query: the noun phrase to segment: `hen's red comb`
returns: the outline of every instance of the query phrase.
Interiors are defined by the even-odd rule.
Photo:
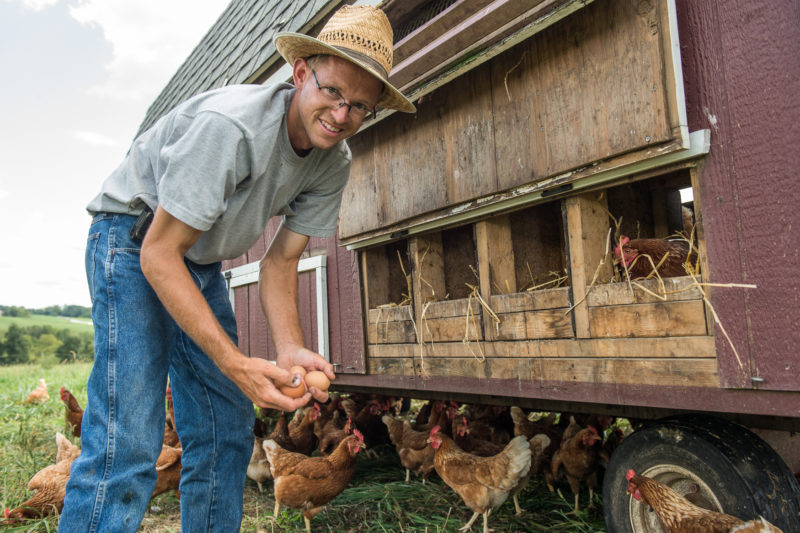
[[[634,470],[629,468],[626,474],[626,480],[629,481],[636,475]]]
[[[360,442],[364,442],[364,438],[362,433],[359,430],[355,429],[354,428],[353,433]]]
[[[441,428],[438,424],[431,429],[429,436],[432,436],[437,433],[441,430]]]

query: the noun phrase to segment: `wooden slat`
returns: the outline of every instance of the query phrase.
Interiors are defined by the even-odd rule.
[[[606,242],[609,226],[607,211],[606,195],[599,198],[597,193],[590,193],[565,199],[564,203],[566,211],[570,269],[570,277],[574,309],[573,314],[575,325],[576,337],[586,338],[591,336],[587,303],[585,297],[594,277],[595,271],[600,268],[600,279],[608,279],[611,267],[611,260],[606,257],[604,266],[600,266],[604,259]]]
[[[515,313],[507,313],[500,315],[501,320],[495,338],[501,340],[532,339],[561,338],[569,338],[573,337],[572,321],[569,315],[565,313],[566,309],[555,309],[539,311]]]
[[[633,285],[632,292],[627,283],[619,283],[615,284],[596,284],[592,289],[587,298],[588,306],[624,305],[628,304],[651,303],[665,301]],[[697,287],[686,289],[694,282],[690,276],[683,277],[663,278],[664,294],[662,295],[660,285],[656,279],[637,281],[636,283],[653,292],[663,296],[668,301],[693,300],[703,299]]]
[[[704,307],[703,301],[681,301],[675,302],[589,308],[591,337],[661,337],[707,335]]]
[[[636,385],[682,386],[703,387],[718,387],[719,383],[715,359],[660,359],[656,360],[646,359],[582,359],[578,360],[560,359],[541,360],[541,379],[545,381],[564,381],[598,383],[612,383]]]
[[[426,343],[432,342],[436,343],[440,342],[457,341],[465,339],[476,341],[483,339],[481,315],[477,314],[471,317],[463,316],[447,318],[441,318],[429,319],[426,317],[421,320],[419,324],[422,336]]]
[[[413,376],[414,372],[413,363],[411,359],[397,358],[398,359],[386,358],[368,358],[367,362],[368,374],[379,375],[390,375]]]
[[[427,306],[425,313],[425,317],[431,319],[435,318],[462,317],[469,314],[475,314],[480,313],[480,304],[474,299],[459,299],[457,300],[448,300],[436,302],[430,302]]]
[[[497,313],[507,313],[569,307],[569,287],[565,287],[554,289],[547,289],[527,292],[492,296],[489,301],[490,308]]]
[[[376,323],[370,323],[367,328],[367,341],[371,344],[416,343],[416,335],[413,324],[411,320],[404,320],[402,321],[380,321]]]
[[[693,336],[689,337],[592,339],[558,339],[534,341],[498,341],[480,343],[485,357],[558,358],[591,358],[595,357],[624,359],[629,358],[654,359],[667,358],[715,358],[716,354],[714,336]],[[423,353],[427,356],[436,357],[472,357],[476,347],[469,347],[460,342],[425,344]],[[386,344],[378,346],[370,346],[370,357],[414,357],[419,355],[419,346],[407,344]]]
[[[393,63],[396,67],[400,67],[410,55],[426,46],[452,28],[457,21],[462,21],[492,2],[492,0],[458,0],[449,7],[403,38],[394,45],[393,56]],[[421,3],[415,0],[403,0],[392,2],[384,9],[390,20],[409,17],[410,13],[404,4]],[[403,5],[403,12],[400,11],[399,7]]]
[[[490,3],[483,0],[461,0],[427,23],[398,44],[400,48],[413,49],[412,54],[401,49],[401,60],[393,66],[390,80],[393,85],[400,87],[421,82],[433,70],[439,68],[456,59],[484,36],[490,34],[509,21],[542,2],[542,0],[494,0]],[[485,9],[476,10],[472,5],[489,4]]]
[[[412,318],[410,305],[404,305],[402,306],[390,306],[371,309],[368,312],[368,320],[371,325],[379,322],[392,321],[398,321],[409,320]]]
[[[516,359],[488,359],[484,361],[474,358],[449,359],[445,358],[431,358],[426,360],[425,365],[429,376],[453,378],[500,379],[512,379],[520,381],[551,381],[583,383],[611,383],[641,385],[710,387],[718,386],[716,363],[713,359],[667,359],[653,360],[631,359],[620,360],[610,359],[544,359],[538,360]]]

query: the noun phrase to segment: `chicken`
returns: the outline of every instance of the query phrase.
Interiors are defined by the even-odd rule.
[[[352,433],[352,423],[349,417],[343,428],[337,429],[332,426],[328,432],[324,434],[322,439],[319,444],[319,448],[320,454],[324,457],[326,457],[335,451],[339,444],[344,438]]]
[[[406,471],[405,483],[409,483],[411,471],[422,476],[422,481],[424,485],[427,478],[434,469],[433,459],[434,455],[434,449],[428,445],[428,433],[413,430],[409,421],[396,418],[389,414],[385,414],[382,418],[383,423],[387,426],[391,440],[394,444],[402,465]]]
[[[467,407],[466,412],[469,423],[469,433],[475,438],[485,441],[489,441],[504,446],[509,442],[512,437],[514,423],[507,407],[503,406],[489,405],[472,405]]]
[[[289,435],[288,420],[285,412],[281,412],[272,431],[266,440],[274,440],[282,447],[290,451],[294,451],[294,447]]]
[[[501,505],[529,472],[531,464],[531,452],[528,440],[522,436],[515,437],[499,454],[488,457],[481,457],[467,453],[460,449],[451,438],[441,433],[440,429],[437,425],[431,431],[428,439],[435,451],[434,458],[435,470],[446,484],[454,490],[474,513],[466,525],[460,531],[469,530],[478,516],[482,513],[484,525],[483,532],[488,533],[488,517],[493,510]]]
[[[57,450],[56,463],[39,470],[30,480],[27,489],[35,492],[32,497],[13,510],[6,510],[3,514],[7,524],[15,523],[25,518],[37,518],[55,512],[60,512],[63,506],[66,484],[69,478],[71,467],[74,460],[80,453],[80,449],[69,441],[63,434],[57,432],[56,437]]]
[[[631,279],[646,278],[652,275],[655,265],[660,278],[683,276],[688,275],[683,264],[688,262],[693,265],[696,261],[696,254],[690,253],[689,244],[686,240],[646,239],[630,239],[626,236],[621,236],[619,242],[614,251],[617,261],[625,266]],[[644,256],[649,256],[652,262]]]
[[[49,396],[46,383],[44,379],[40,379],[39,383],[35,389],[30,392],[26,399],[24,403],[28,404],[36,402],[41,403],[45,402],[49,400]]]
[[[534,436],[529,440],[529,445],[531,453],[531,466],[528,474],[524,476],[512,491],[512,497],[515,508],[515,512],[516,516],[521,516],[523,512],[519,504],[518,495],[525,487],[533,475],[539,473],[544,463],[544,458],[545,451],[551,443],[551,438],[547,435],[542,433]]]
[[[473,430],[470,427],[466,417],[462,415],[453,419],[452,426],[452,437],[454,441],[460,448],[466,452],[483,457],[495,455],[504,449],[504,445],[499,444],[492,441],[474,437],[470,434]],[[491,438],[491,434],[486,435]]]
[[[66,405],[65,414],[66,424],[75,437],[80,437],[81,433],[81,426],[83,414],[83,410],[75,397],[69,390],[62,386],[59,392],[61,401]]]
[[[322,443],[326,436],[330,433],[342,430],[346,423],[343,419],[342,413],[343,412],[337,409],[333,413],[323,424],[320,419],[327,416],[323,410],[315,421],[314,432],[320,443],[319,447],[322,449]]]
[[[600,458],[608,459],[599,447],[595,445],[601,438],[594,426],[589,426],[572,434],[573,430],[569,427],[562,439],[560,447],[552,457],[551,474],[553,479],[557,478],[559,468],[563,465],[570,487],[574,495],[575,504],[573,513],[577,513],[579,509],[579,500],[580,484],[583,480],[589,489],[589,508],[593,508],[593,492],[596,485]]]
[[[253,451],[246,472],[247,477],[255,481],[258,487],[259,493],[263,493],[263,483],[273,477],[270,470],[270,465],[263,447],[264,438],[256,436],[254,438]]]
[[[169,490],[176,490],[179,498],[180,496],[179,486],[180,482],[182,451],[182,447],[174,447],[166,444],[162,444],[162,450],[157,460],[156,464],[157,478],[155,488],[150,498]]]
[[[274,516],[277,517],[280,506],[285,505],[303,512],[307,533],[310,533],[310,520],[321,511],[322,507],[342,492],[349,484],[354,472],[358,452],[365,447],[364,438],[358,430],[354,430],[354,434],[343,439],[333,453],[326,458],[320,457],[309,457],[283,449],[273,440],[264,441],[264,448],[274,480],[275,505]]]
[[[784,533],[780,529],[768,522],[762,517],[760,519],[747,521],[740,525],[734,526],[730,531],[730,533]]]
[[[296,426],[292,427],[291,422],[289,425],[289,436],[293,447],[289,450],[307,455],[311,455],[317,446],[317,439],[314,433],[314,425],[315,419],[319,411],[308,407],[305,411],[301,420]]]
[[[627,491],[633,498],[650,506],[656,514],[668,533],[731,533],[735,531],[739,533],[750,532],[781,532],[778,528],[761,519],[748,522],[730,515],[702,508],[692,503],[669,487],[653,479],[641,475],[637,475],[634,470],[628,469],[626,476],[628,483]]]
[[[342,427],[340,412],[338,408],[339,404],[338,397],[331,395],[329,401],[322,406],[318,402],[314,402],[313,408],[317,411],[314,422],[314,433],[318,441],[321,441],[326,433],[335,429],[341,429]],[[332,421],[336,418],[335,422]]]
[[[364,442],[369,455],[377,455],[373,449],[377,444],[391,444],[387,428],[381,419],[382,412],[388,409],[388,401],[384,406],[376,399],[370,400],[367,404],[360,406],[352,398],[347,398],[340,401],[346,414],[352,421],[354,429],[358,429],[364,437]]]
[[[174,407],[172,397],[171,387],[166,388],[167,409],[165,419],[165,426],[163,444],[172,447],[181,447],[175,424]]]

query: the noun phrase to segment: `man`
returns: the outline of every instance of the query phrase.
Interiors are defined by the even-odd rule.
[[[169,375],[179,436],[182,444],[181,531],[239,531],[245,473],[252,449],[253,404],[292,411],[314,398],[325,402],[327,394],[313,388],[297,400],[283,395],[277,388],[301,379],[286,371],[292,364],[323,371],[334,380],[333,368],[323,357],[304,347],[297,311],[297,264],[310,236],[332,236],[349,170],[350,153],[344,139],[356,133],[366,116],[379,106],[413,113],[415,107],[386,81],[391,68],[392,30],[382,10],[364,6],[346,6],[334,15],[316,39],[286,32],[275,36],[276,47],[293,68],[294,86],[233,86],[198,95],[172,110],[135,141],[122,165],[105,181],[101,193],[87,206],[93,217],[87,246],[86,263],[95,327],[95,362],[88,384],[88,400],[83,421],[82,453],[73,465],[58,531],[135,531],[140,524],[156,480],[155,464],[163,439],[165,386]],[[219,261],[240,256],[260,237],[270,216],[283,213],[283,222],[261,263],[259,292],[277,351],[277,366],[261,359],[247,357],[236,348],[236,326]],[[148,209],[155,212],[147,228]]]

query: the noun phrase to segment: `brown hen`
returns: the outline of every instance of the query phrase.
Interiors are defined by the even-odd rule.
[[[693,265],[696,261],[696,254],[690,252],[689,243],[684,240],[646,239],[637,239],[631,240],[625,236],[621,236],[619,242],[614,251],[617,261],[626,266],[631,279],[646,278],[653,275],[653,267],[656,266],[658,274],[661,278],[683,276],[688,275],[683,264],[688,262]],[[652,261],[648,260],[647,255]]]
[[[329,502],[344,490],[349,484],[355,468],[357,453],[364,448],[363,436],[357,431],[343,439],[333,453],[326,458],[320,457],[309,457],[283,449],[273,440],[264,441],[264,448],[274,480],[275,505],[274,516],[277,517],[280,506],[284,505],[302,511],[307,533],[310,533],[310,520]]]
[[[414,430],[409,421],[396,418],[389,414],[385,414],[382,418],[388,429],[391,440],[394,444],[402,465],[406,471],[405,483],[409,483],[411,471],[422,476],[422,481],[424,485],[427,478],[434,468],[434,449],[428,445],[428,433]]]
[[[474,513],[466,525],[460,531],[469,530],[478,516],[482,514],[484,524],[483,533],[489,533],[488,520],[489,514],[503,503],[528,473],[531,465],[531,453],[528,440],[522,436],[515,437],[499,454],[488,457],[481,457],[467,453],[460,449],[451,438],[442,434],[438,426],[431,429],[429,441],[435,450],[434,463],[436,471],[445,483],[454,490]]]
[[[669,487],[653,479],[641,475],[637,475],[634,470],[628,469],[626,476],[628,483],[627,491],[633,498],[650,506],[656,514],[668,533],[705,533],[762,532],[780,533],[781,530],[762,519],[745,523],[745,521],[730,515],[702,508],[692,503]]]
[[[59,392],[61,401],[65,404],[65,417],[67,426],[72,432],[75,437],[80,437],[81,433],[81,426],[83,414],[84,411],[74,396],[69,390],[62,386]]]
[[[13,510],[6,510],[3,514],[6,519],[4,523],[9,524],[18,522],[23,519],[35,518],[62,511],[66,485],[69,478],[72,463],[80,453],[80,449],[69,441],[63,434],[57,432],[56,437],[57,450],[56,463],[40,470],[31,478],[27,486],[28,490],[35,491],[32,497]]]

